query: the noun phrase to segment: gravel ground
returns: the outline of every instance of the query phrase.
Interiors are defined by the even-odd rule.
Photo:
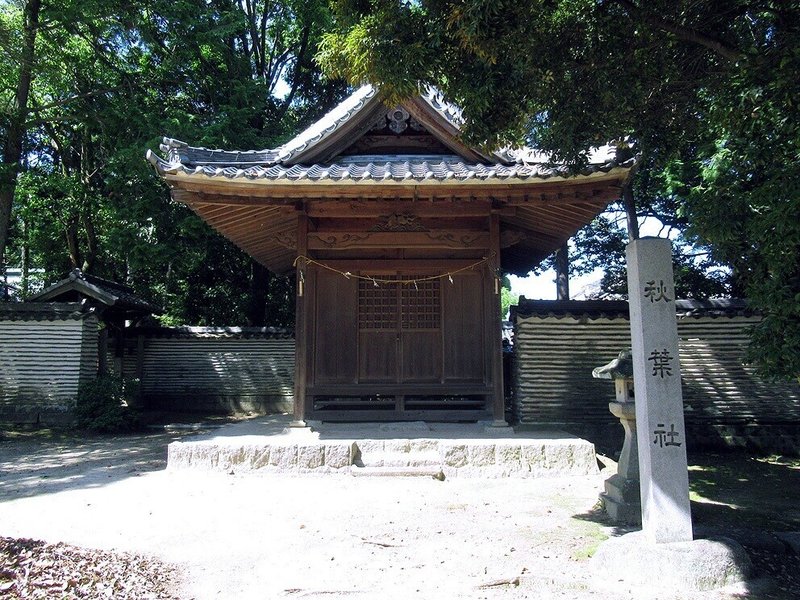
[[[588,559],[603,539],[626,532],[603,521],[595,506],[606,472],[590,477],[525,480],[449,480],[320,476],[247,476],[164,471],[166,443],[174,437],[163,434],[114,438],[0,441],[0,535],[4,535],[0,581],[20,597],[85,598],[127,597],[119,590],[130,589],[129,598],[233,599],[362,597],[367,598],[592,598],[602,600],[626,598],[798,598],[797,556],[761,545],[751,553],[762,576],[772,573],[778,577],[723,592],[690,595],[657,589],[636,591],[604,580]],[[28,571],[26,592],[19,587],[21,564],[40,565]],[[53,590],[53,595],[33,595],[32,590]],[[27,537],[55,545],[16,541]],[[52,587],[30,585],[51,581]]]

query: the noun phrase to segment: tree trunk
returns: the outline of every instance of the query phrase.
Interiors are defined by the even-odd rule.
[[[557,300],[569,300],[570,296],[569,285],[569,254],[568,243],[566,242],[556,251],[555,258],[556,279],[557,293]]]
[[[254,261],[253,260],[252,265],[250,287],[250,296],[247,309],[247,319],[248,325],[261,327],[266,325],[266,305],[271,278],[271,274],[266,267]]]
[[[639,239],[639,229],[634,196],[630,182],[624,186],[622,193],[622,197],[627,219],[627,227],[629,240],[634,240]]]
[[[72,269],[76,268],[80,269],[82,266],[81,254],[78,236],[78,218],[74,216],[67,221],[64,227],[65,239],[67,243],[68,252]]]
[[[93,221],[93,217],[88,206],[82,217],[87,239],[86,251],[84,257],[83,263],[81,268],[84,273],[90,273],[93,271],[98,249],[98,245],[97,236]]]
[[[30,253],[28,241],[29,234],[27,221],[23,219],[22,224],[22,239],[21,266],[21,272],[20,295],[23,300],[27,298],[30,292],[30,282],[29,278],[30,264]]]
[[[26,130],[25,124],[28,111],[28,100],[33,74],[33,65],[35,57],[35,45],[41,0],[28,0],[24,6],[23,45],[19,73],[13,108],[2,153],[2,163],[0,163],[0,270],[5,268],[5,253],[10,225],[11,212],[18,174],[23,156],[23,142]]]

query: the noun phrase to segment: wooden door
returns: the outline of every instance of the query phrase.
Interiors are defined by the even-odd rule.
[[[359,382],[384,383],[394,383],[398,381],[399,335],[399,301],[395,284],[376,285],[367,280],[359,280],[357,304],[358,316],[358,339],[359,349],[358,376]]]
[[[401,367],[400,371],[401,381],[409,383],[419,383],[436,382],[441,379],[442,365],[442,343],[441,320],[442,309],[441,294],[441,283],[439,279],[399,285],[400,303],[400,341]]]
[[[440,381],[442,372],[441,299],[439,280],[415,282],[412,276],[380,275],[381,279],[391,279],[393,283],[383,283],[379,285],[368,279],[359,281],[359,381],[366,383],[419,383]]]
[[[452,277],[452,283],[444,284],[444,312],[443,316],[444,342],[444,381],[449,382],[481,383],[485,381],[488,369],[487,347],[484,336],[485,309],[484,304],[484,276],[477,272],[465,272]]]
[[[370,279],[345,278],[340,274],[317,269],[313,275],[315,281],[313,367],[315,385],[348,384],[484,384],[488,379],[490,362],[486,343],[484,278],[481,273],[466,272],[452,276],[452,282],[447,279],[420,281],[425,275],[418,275],[414,286],[414,276],[383,273],[374,277],[394,281],[377,285]]]
[[[315,294],[315,319],[313,351],[315,380],[318,384],[341,383],[357,383],[357,335],[358,315],[356,303],[357,289],[355,281],[326,270],[310,270],[310,275],[313,279]]]

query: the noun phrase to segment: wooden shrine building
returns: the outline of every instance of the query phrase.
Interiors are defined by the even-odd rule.
[[[616,163],[612,149],[597,150],[582,173],[574,176],[531,149],[505,150],[487,155],[459,141],[460,113],[433,92],[391,107],[374,87],[364,86],[306,131],[276,149],[257,151],[208,150],[165,138],[162,158],[148,151],[148,158],[170,187],[173,199],[187,205],[222,234],[276,274],[297,271],[295,420],[489,420],[504,423],[499,282],[501,272],[526,274],[618,196],[632,165]]]

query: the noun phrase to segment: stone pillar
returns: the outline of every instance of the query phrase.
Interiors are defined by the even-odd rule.
[[[670,240],[655,238],[642,238],[630,242],[626,249],[635,394],[635,407],[640,469],[640,485],[643,529],[646,539],[655,543],[692,541],[692,528],[689,497],[688,474],[674,290]]]

